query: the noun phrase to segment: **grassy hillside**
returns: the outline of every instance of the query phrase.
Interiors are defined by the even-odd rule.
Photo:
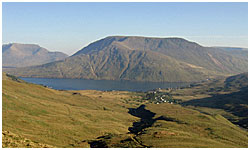
[[[90,44],[72,56],[64,60],[33,67],[29,67],[16,69],[5,69],[9,73],[17,76],[28,77],[64,78],[74,78],[116,80],[146,81],[163,82],[187,82],[200,81],[217,76],[223,76],[241,73],[247,71],[247,58],[243,59],[239,56],[228,51],[221,49],[205,47],[201,46],[196,43],[179,38],[157,38],[135,37],[125,37],[115,36],[113,37],[108,37]]]
[[[165,103],[163,104],[148,104],[148,101],[142,99],[142,93],[124,92],[115,91],[111,92],[93,91],[60,91],[51,89],[38,85],[27,83],[12,76],[7,76],[3,73],[3,88],[2,92],[3,100],[2,105],[3,126],[2,130],[15,135],[18,137],[27,139],[33,143],[40,143],[54,147],[247,147],[247,132],[234,125],[220,115],[215,115],[203,114],[198,111],[183,107],[179,105]],[[24,144],[25,145],[6,144],[6,141],[12,141],[8,135],[3,141],[3,147],[30,147],[30,145]],[[44,147],[40,144],[31,146],[34,147]]]
[[[171,93],[175,99],[180,99],[183,101],[182,105],[198,110],[205,113],[214,114],[220,114],[222,115],[234,123],[241,126],[241,127],[248,128],[248,78],[247,73],[237,75],[226,78],[216,80],[212,80],[207,82],[197,84],[192,87],[176,90],[171,91]]]
[[[103,93],[103,96],[95,98],[69,91],[58,91],[50,89],[37,85],[26,83],[22,81],[15,81],[3,75],[3,130],[12,132],[16,134],[21,135],[36,142],[49,144],[58,147],[70,147],[70,144],[74,144],[76,141],[80,141],[84,139],[91,139],[106,133],[126,133],[128,128],[136,118],[127,114],[126,104],[122,105],[121,98],[131,97],[129,93]],[[109,95],[113,95],[112,99],[109,98]],[[111,126],[115,126],[115,128],[110,128]],[[95,92],[93,91],[89,91],[88,93]]]
[[[194,110],[184,108],[178,105],[173,105],[166,103],[157,105],[155,104],[150,104],[143,109],[135,109],[134,115],[142,118],[140,121],[134,123],[133,127],[139,129],[134,133],[132,129],[129,135],[108,135],[100,137],[96,140],[92,141],[93,147],[137,147],[146,148],[144,147],[153,148],[195,148],[193,147],[205,148],[209,147],[211,148],[234,147],[247,147],[247,136],[246,132],[233,125],[226,119],[219,115],[208,115],[202,114]],[[147,114],[150,118],[144,118]]]
[[[2,131],[2,147],[9,148],[38,148],[36,147],[43,148],[53,148],[53,147],[49,145],[36,142],[34,142],[28,139],[21,136],[15,134],[8,131]]]

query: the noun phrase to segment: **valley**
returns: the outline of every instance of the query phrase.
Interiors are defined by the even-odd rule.
[[[192,98],[192,93],[202,92],[201,88],[207,89],[205,85],[218,84],[212,92],[217,93],[220,85],[225,82],[227,86],[226,90],[218,91],[223,93],[231,93],[245,86],[248,82],[243,82],[247,76],[243,75],[228,78],[226,83],[224,78],[219,80],[221,82],[203,82],[200,86],[196,86],[180,89],[158,89],[157,93],[170,93],[174,99],[181,99],[181,104],[162,103],[157,104],[153,101],[146,100],[147,92],[107,91],[84,90],[76,91],[55,90],[39,85],[31,84],[10,75],[3,74],[3,133],[12,133],[20,137],[27,139],[32,142],[21,144],[17,141],[9,139],[9,135],[3,142],[3,146],[10,145],[20,147],[83,147],[139,147],[143,148],[148,147],[212,147],[247,147],[248,140],[246,131],[226,119],[223,113],[232,114],[239,120],[241,120],[248,116],[237,116],[238,110],[243,110],[248,107],[243,102],[231,100],[225,103],[239,109],[234,109],[229,110],[223,107],[214,108],[207,106],[197,107],[193,101],[196,95]],[[203,93],[199,96],[204,98],[207,93]],[[244,105],[240,109],[238,105]],[[240,84],[231,84],[236,82]],[[38,144],[29,144],[31,143],[40,143]],[[243,123],[242,127],[246,128]]]
[[[248,2],[169,2],[165,1],[157,2],[87,2],[83,1],[47,2],[9,2],[4,0],[1,4],[2,22],[2,91],[2,148],[173,148],[248,148],[248,75],[249,17]]]

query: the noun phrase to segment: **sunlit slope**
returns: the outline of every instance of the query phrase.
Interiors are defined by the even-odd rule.
[[[237,75],[215,80],[213,80],[202,83],[197,84],[192,87],[175,90],[174,89],[171,93],[176,99],[180,99],[184,102],[181,104],[207,113],[214,114],[220,114],[227,118],[231,121],[240,126],[248,129],[248,73],[243,73]]]
[[[15,148],[38,148],[36,147],[43,148],[53,148],[53,147],[49,145],[36,142],[34,142],[28,139],[21,136],[15,134],[8,131],[2,131],[2,147]]]
[[[247,147],[247,133],[234,125],[223,117],[219,115],[215,115],[213,116],[209,115],[201,114],[195,111],[189,110],[191,109],[186,109],[180,106],[176,106],[168,104],[163,104],[158,106],[150,105],[146,108],[157,114],[156,117],[160,116],[164,116],[166,118],[173,119],[173,122],[165,122],[160,120],[156,122],[154,126],[156,128],[151,128],[146,131],[147,135],[148,133],[157,138],[153,138],[149,136],[141,135],[141,139],[149,144],[152,143],[153,147]]]
[[[152,126],[143,129],[136,135],[130,134],[126,136],[124,135],[108,135],[104,137],[97,139],[96,142],[103,146],[104,145],[107,147],[139,147],[178,148],[209,148],[242,147],[247,147],[248,143],[247,132],[237,127],[223,117],[219,115],[210,115],[202,114],[194,110],[184,108],[178,105],[173,105],[166,103],[162,104],[151,104],[146,106],[144,110],[138,110],[137,115],[145,113],[147,111],[155,115],[150,120],[143,119],[142,124],[136,124],[137,128],[144,127],[153,122]],[[98,144],[95,146],[98,147]]]
[[[79,140],[95,138],[106,133],[124,133],[128,132],[128,127],[132,125],[132,120],[136,118],[128,114],[127,113],[127,109],[121,106],[120,101],[121,97],[129,97],[126,93],[114,99],[110,100],[110,98],[98,98],[98,99],[78,94],[73,95],[72,92],[62,91],[58,91],[50,89],[37,85],[14,81],[7,77],[3,73],[3,108],[2,112],[3,116],[3,130],[10,131],[16,134],[24,136],[29,139],[42,143],[44,143],[58,147],[67,147]]]
[[[43,87],[43,86],[26,83],[14,77],[3,74],[3,108],[2,112],[3,118],[3,131],[9,131],[20,137],[28,139],[34,143],[41,143],[55,147],[247,147],[247,132],[234,125],[224,118],[219,115],[206,115],[194,110],[182,107],[180,105],[162,104],[149,104],[139,96],[143,93],[121,92],[115,91],[111,92],[93,91],[59,91]],[[38,144],[37,148],[42,146]]]

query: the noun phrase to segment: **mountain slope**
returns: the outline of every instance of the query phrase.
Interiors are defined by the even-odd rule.
[[[136,118],[127,113],[127,107],[132,107],[132,104],[125,104],[123,98],[126,99],[130,98],[131,94],[127,92],[110,93],[94,91],[83,91],[83,93],[79,93],[79,91],[59,91],[43,87],[44,86],[27,83],[12,76],[3,74],[3,107],[2,111],[3,117],[3,121],[2,130],[11,132],[22,137],[29,139],[33,142],[47,144],[56,147],[72,147],[72,144],[79,142],[85,139],[92,139],[97,137],[106,133],[113,133],[117,134],[126,133],[128,128]],[[82,145],[82,147],[88,147],[88,142],[86,145]],[[93,96],[88,96],[89,93],[93,93]]]
[[[10,43],[12,44],[8,44],[2,45],[2,53],[3,63],[3,67],[23,67],[28,66],[39,65],[55,61],[63,59],[67,57],[67,55],[63,53],[59,52],[50,52],[44,48],[41,47],[37,45],[31,44],[26,44]]]
[[[156,38],[129,36],[111,36],[95,42],[86,47],[74,54],[74,55],[83,54],[88,54],[92,53],[113,47],[118,48],[116,49],[125,48],[131,50],[145,51],[149,51],[158,52],[176,59],[177,60],[202,67],[210,70],[214,70],[219,72],[232,73],[238,73],[245,72],[247,68],[247,63],[245,60],[243,61],[238,57],[233,55],[227,51],[215,48],[204,47],[194,42],[191,42],[181,38]]]
[[[215,48],[227,51],[228,52],[245,60],[249,59],[248,58],[248,48],[244,48],[234,47],[215,47]]]
[[[157,38],[135,37],[130,37],[114,36],[112,37],[108,37],[93,43],[79,51],[72,56],[64,60],[38,66],[13,70],[8,72],[17,76],[28,77],[66,78],[106,79],[109,80],[129,80],[144,81],[167,82],[189,82],[202,80],[216,76],[226,75],[239,73],[247,71],[247,60],[220,49],[203,47],[193,42],[178,38]]]
[[[203,83],[201,83],[189,88],[179,89],[171,93],[174,98],[183,100],[182,105],[189,106],[187,107],[195,106],[194,108],[203,112],[212,114],[220,112],[219,114],[223,115],[224,117],[228,119],[232,122],[244,128],[248,128],[248,74],[246,73],[236,75],[221,79],[208,81]]]
[[[10,72],[18,76],[27,77],[38,77],[61,78],[81,78],[90,79],[122,80],[151,81],[159,81],[180,82],[197,81],[208,77],[213,74],[200,67],[176,60],[170,57],[165,55],[161,55],[156,52],[132,51],[112,49],[86,55],[82,54],[67,58],[64,60],[38,66],[33,67],[16,69]]]

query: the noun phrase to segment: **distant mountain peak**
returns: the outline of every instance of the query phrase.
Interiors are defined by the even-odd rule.
[[[37,44],[31,44],[17,43],[10,43],[6,44],[3,44],[3,46],[30,46],[41,47]]]
[[[43,48],[36,44],[28,44],[14,43],[10,43],[8,44],[4,44],[2,45],[3,61],[3,66],[6,67],[22,67],[36,65],[40,65],[46,63],[63,59],[67,57],[67,55],[63,53],[59,52],[51,52],[44,48]]]

